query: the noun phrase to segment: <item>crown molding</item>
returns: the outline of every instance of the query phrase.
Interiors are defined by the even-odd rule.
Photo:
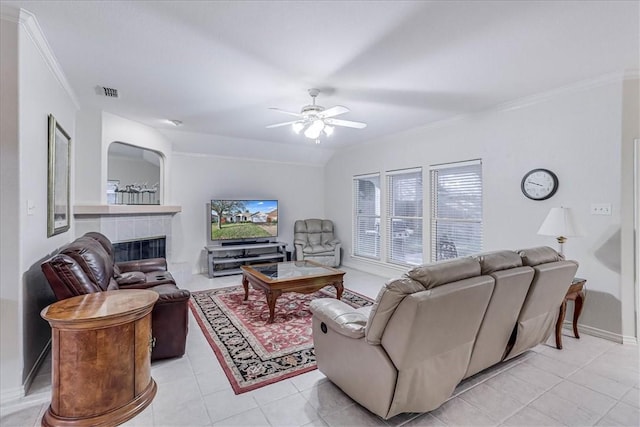
[[[77,110],[80,110],[80,104],[76,95],[65,76],[63,71],[43,33],[41,28],[34,14],[23,9],[18,9],[4,5],[0,11],[0,19],[16,23],[22,26],[29,38],[34,44],[51,72],[71,100]]]
[[[19,23],[20,8],[19,10],[14,7],[3,4],[0,4],[0,19],[3,20],[15,23]]]
[[[492,108],[487,111],[509,111],[525,107],[547,101],[561,95],[565,94],[578,92],[618,82],[622,82],[623,80],[636,78],[638,77],[638,70],[623,70],[625,71],[609,73],[595,78],[580,81],[553,89],[536,94],[519,98],[514,100],[499,104]]]

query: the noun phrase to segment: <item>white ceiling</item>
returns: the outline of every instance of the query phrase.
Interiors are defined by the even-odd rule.
[[[326,107],[343,104],[352,110],[338,118],[368,122],[366,130],[337,128],[335,134],[321,143],[321,148],[333,150],[473,111],[609,73],[639,69],[639,3],[635,1],[454,1],[62,1],[2,1],[33,12],[82,106],[100,109],[162,129],[176,129],[166,121],[173,118],[184,121],[180,131],[289,144],[314,144],[288,127],[265,129],[266,125],[291,120],[289,116],[267,109],[272,106],[295,112],[310,102],[307,89],[315,86],[322,90],[317,102]],[[96,85],[118,88],[120,99],[96,96]]]

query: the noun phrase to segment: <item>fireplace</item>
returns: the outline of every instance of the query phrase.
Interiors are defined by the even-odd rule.
[[[113,243],[115,261],[118,262],[139,260],[153,258],[166,258],[166,236],[156,236]]]

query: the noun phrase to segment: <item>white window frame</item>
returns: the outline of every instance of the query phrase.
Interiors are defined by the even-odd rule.
[[[483,240],[483,190],[482,161],[478,159],[474,160],[436,165],[430,166],[431,193],[430,202],[431,206],[430,249],[430,258],[431,262],[437,261],[438,250],[437,233],[438,224],[442,224],[446,223],[450,225],[457,223],[464,226],[466,224],[478,224],[479,228],[479,242],[472,242],[467,246],[475,246],[471,253],[479,252],[482,248]],[[438,217],[438,176],[439,172],[454,168],[464,168],[471,166],[479,166],[480,178],[479,188],[473,189],[480,192],[480,210],[479,215],[472,218],[456,218]],[[462,251],[455,249],[457,257],[469,255],[464,249]]]
[[[386,182],[386,216],[385,220],[386,224],[386,254],[385,258],[387,263],[405,266],[413,266],[422,264],[423,260],[424,241],[422,228],[424,215],[423,211],[424,199],[424,179],[421,167],[412,168],[389,171],[385,172]],[[414,175],[419,173],[420,179],[415,188],[416,193],[415,197],[419,199],[419,211],[423,214],[419,216],[404,216],[394,215],[394,204],[397,198],[394,195],[394,187],[393,183],[394,179],[403,175]],[[394,243],[401,244],[405,242],[410,242],[415,243],[415,238],[419,238],[420,252],[419,258],[413,262],[409,262],[393,258]],[[400,236],[394,236],[398,233],[393,225],[393,221],[416,222],[420,222],[419,233],[414,229],[410,229],[405,230],[408,234]]]
[[[381,255],[383,252],[381,247],[382,241],[380,228],[382,223],[382,219],[381,215],[382,211],[382,182],[380,173],[372,173],[370,174],[353,176],[352,186],[353,202],[353,221],[352,225],[353,229],[352,238],[352,256],[365,258],[375,260],[382,260]],[[367,214],[363,215],[358,212],[359,197],[357,193],[358,180],[366,180],[369,178],[377,178],[378,184],[374,202],[376,215]],[[366,235],[360,233],[359,223],[362,218],[373,219],[375,225],[369,229],[365,230]],[[360,250],[363,245],[362,241],[366,241],[365,237],[373,238],[373,252],[368,252]]]

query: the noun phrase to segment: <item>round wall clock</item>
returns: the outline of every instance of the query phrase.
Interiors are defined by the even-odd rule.
[[[538,168],[539,169],[534,169],[525,174],[521,182],[521,189],[524,195],[529,198],[536,201],[545,200],[553,196],[557,191],[559,183],[557,176],[551,171],[546,169]]]

